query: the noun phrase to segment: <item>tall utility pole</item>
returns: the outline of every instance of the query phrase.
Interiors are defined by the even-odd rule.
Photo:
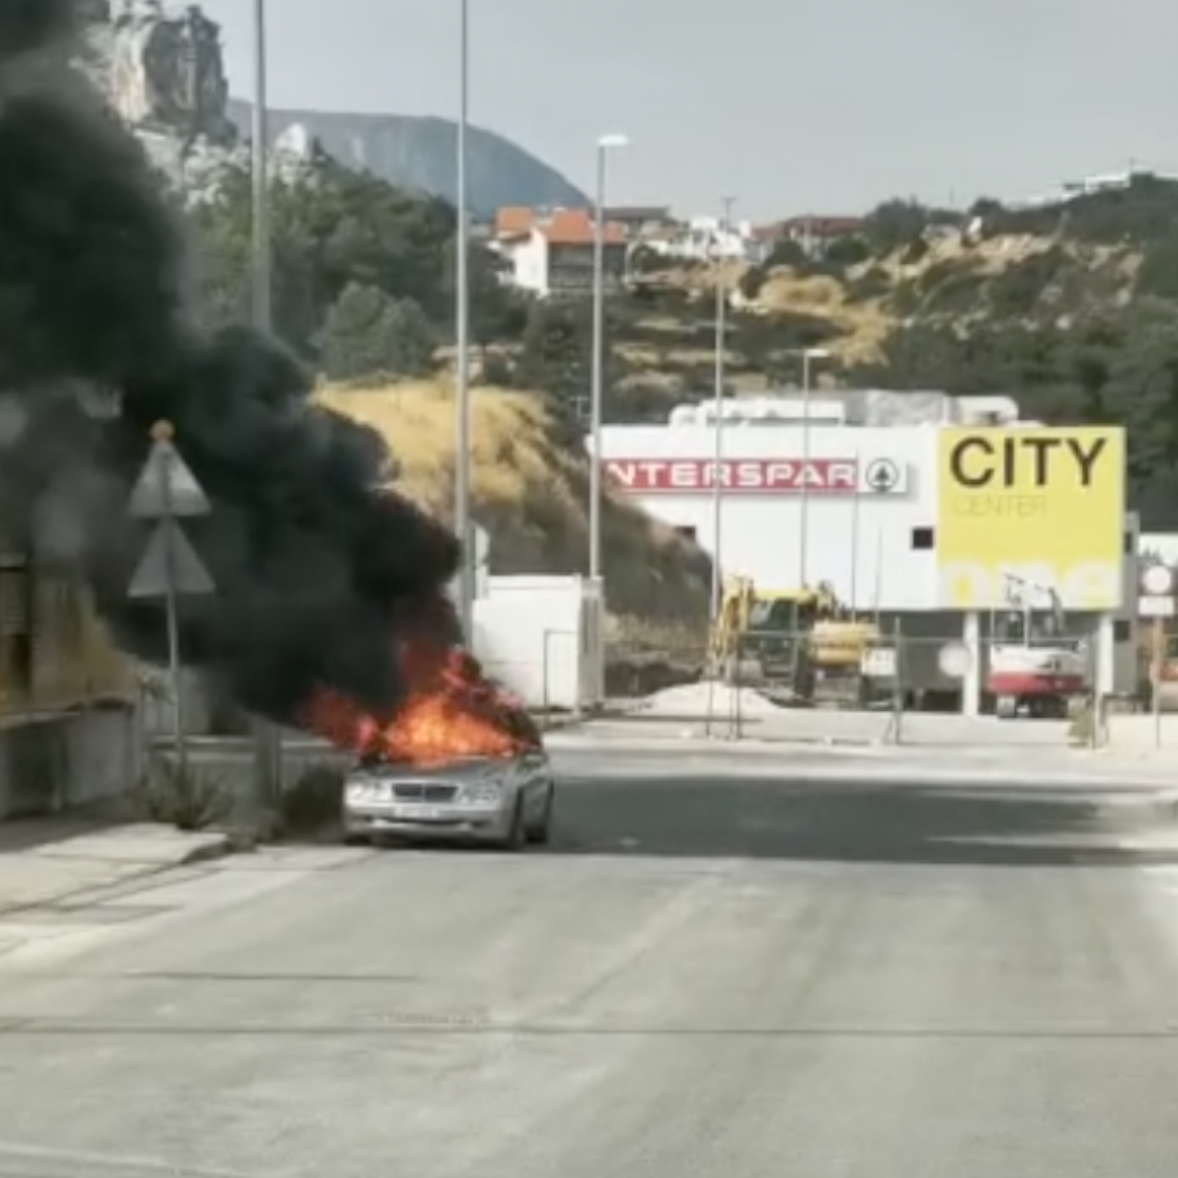
[[[804,468],[808,468],[810,459],[811,419],[812,360],[827,358],[831,354],[826,350],[818,348],[801,349],[803,390],[802,463]],[[800,515],[798,535],[799,543],[799,588],[806,588],[808,579],[809,517],[809,489],[804,478],[801,493]]]
[[[469,0],[459,0],[459,57],[456,186],[455,316],[456,336],[455,464],[454,503],[455,528],[462,546],[462,559],[458,583],[458,610],[465,641],[470,645],[473,632],[474,572],[471,509],[472,413],[469,363],[470,344],[469,251],[468,145],[469,105]]]
[[[254,81],[251,166],[252,192],[251,225],[251,298],[253,326],[261,333],[272,333],[272,250],[269,199],[269,130],[267,80],[267,36],[265,0],[253,0],[254,35]],[[282,746],[279,730],[265,719],[255,718],[253,722],[254,756],[253,795],[251,799],[254,817],[271,809],[282,788]]]
[[[619,134],[602,135],[597,142],[593,252],[593,316],[591,370],[591,412],[592,460],[590,476],[589,529],[589,577],[597,580],[602,574],[602,441],[605,345],[604,333],[605,269],[605,210],[607,179],[607,157],[610,150],[627,146],[628,138]]]
[[[712,509],[713,513],[711,610],[714,625],[719,621],[723,592],[721,556],[722,531],[723,484],[721,473],[723,467],[724,403],[726,364],[727,306],[727,293],[724,282],[724,246],[730,230],[735,197],[726,197],[723,201],[723,216],[719,226],[715,273],[716,292],[715,303],[715,345],[714,368]]]
[[[272,328],[271,241],[269,210],[267,55],[266,0],[254,0],[253,8],[254,28],[254,73],[255,89],[253,98],[251,171],[252,189],[251,230],[251,284],[253,324],[257,330],[270,334]]]

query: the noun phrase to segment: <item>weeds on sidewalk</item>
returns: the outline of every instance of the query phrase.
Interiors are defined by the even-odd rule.
[[[134,792],[137,809],[150,821],[171,825],[181,830],[194,832],[224,826],[231,818],[234,806],[234,796],[231,784],[225,776],[207,769],[197,772],[191,766],[183,767],[174,759],[156,756],[148,758],[143,774]]]
[[[290,838],[307,838],[335,829],[340,821],[345,774],[343,769],[327,761],[308,766],[281,796],[278,836]]]

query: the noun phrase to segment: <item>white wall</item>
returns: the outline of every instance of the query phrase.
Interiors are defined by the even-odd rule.
[[[543,296],[549,294],[548,267],[548,244],[543,234],[533,229],[529,239],[511,247],[510,252],[512,267],[512,284],[519,288]]]
[[[912,549],[912,529],[935,526],[937,514],[935,477],[938,431],[932,427],[845,428],[811,427],[809,453],[812,458],[858,459],[861,469],[877,459],[889,459],[902,469],[908,482],[902,494],[812,494],[808,498],[807,582],[830,581],[842,599],[860,609],[913,610],[934,608],[938,599],[935,552]],[[725,574],[750,576],[767,588],[790,588],[801,582],[799,527],[804,496],[792,491],[784,494],[725,494],[719,558]],[[603,453],[606,459],[685,458],[712,459],[715,433],[705,426],[606,426],[603,430]],[[803,431],[795,427],[733,425],[724,429],[724,457],[799,459],[804,452]],[[715,519],[710,491],[695,494],[652,494],[634,497],[648,513],[674,526],[695,528],[698,543],[711,553]]]
[[[122,795],[133,785],[136,774],[135,722],[130,708],[114,708],[64,715],[38,717],[22,723],[13,723],[0,730],[0,820],[11,817],[52,813],[68,807]]]
[[[487,595],[474,602],[473,651],[487,670],[536,709],[563,709],[574,711],[599,704],[604,679],[600,587],[578,576],[494,576],[487,578]]]

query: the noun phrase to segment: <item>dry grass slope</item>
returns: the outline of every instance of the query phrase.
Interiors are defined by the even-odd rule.
[[[1078,276],[1104,272],[1114,287],[1120,286],[1120,300],[1126,298],[1142,258],[1130,248],[1061,240],[1057,236],[1011,233],[980,240],[953,233],[930,237],[927,251],[916,261],[906,261],[904,249],[848,268],[842,278],[829,274],[804,273],[789,265],[772,266],[755,298],[736,294],[733,305],[747,313],[766,316],[802,314],[826,320],[836,334],[822,345],[848,364],[880,361],[887,337],[915,313],[898,309],[895,296],[905,287],[919,282],[935,271],[977,275],[981,280],[993,279],[1054,248],[1063,248]],[[672,267],[649,277],[653,286],[683,291],[692,300],[704,304],[714,296],[717,270],[709,266]],[[662,353],[653,358],[649,345],[627,347],[625,354],[633,364],[688,364],[706,359],[704,352]],[[744,263],[729,263],[720,273],[720,279],[730,291],[737,291],[741,280],[751,267]],[[881,291],[869,297],[856,296],[851,287],[870,272],[884,279]],[[979,302],[979,312],[985,313],[985,302]]]
[[[587,516],[589,459],[561,438],[561,428],[536,394],[482,387],[474,392],[473,493],[476,519],[491,534],[491,566],[494,573],[566,573],[584,571],[588,546]],[[706,619],[710,571],[707,560],[671,530],[613,496],[604,504],[603,523],[608,603],[615,635],[653,646],[677,645],[699,631]],[[319,393],[320,402],[380,432],[400,464],[394,487],[441,519],[451,519],[454,470],[454,396],[448,383],[428,382],[372,387],[326,388]]]

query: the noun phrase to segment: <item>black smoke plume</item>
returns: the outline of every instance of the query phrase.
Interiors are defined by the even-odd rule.
[[[0,0],[0,518],[11,532],[22,521],[40,558],[67,562],[88,576],[101,611],[122,646],[148,662],[166,661],[166,628],[161,605],[129,601],[126,589],[146,543],[145,525],[130,522],[125,505],[150,447],[149,429],[160,418],[174,423],[177,446],[213,504],[211,516],[185,526],[216,583],[215,595],[182,600],[182,659],[209,672],[248,709],[289,720],[316,687],[332,687],[382,714],[392,710],[403,694],[391,637],[437,619],[454,622],[443,592],[459,561],[458,541],[407,501],[377,489],[387,476],[388,456],[379,436],[312,404],[309,376],[275,343],[241,327],[212,335],[197,328],[188,308],[185,238],[136,139],[116,119],[69,58],[76,41],[71,0]],[[118,414],[98,418],[89,408],[98,394],[119,393]]]

